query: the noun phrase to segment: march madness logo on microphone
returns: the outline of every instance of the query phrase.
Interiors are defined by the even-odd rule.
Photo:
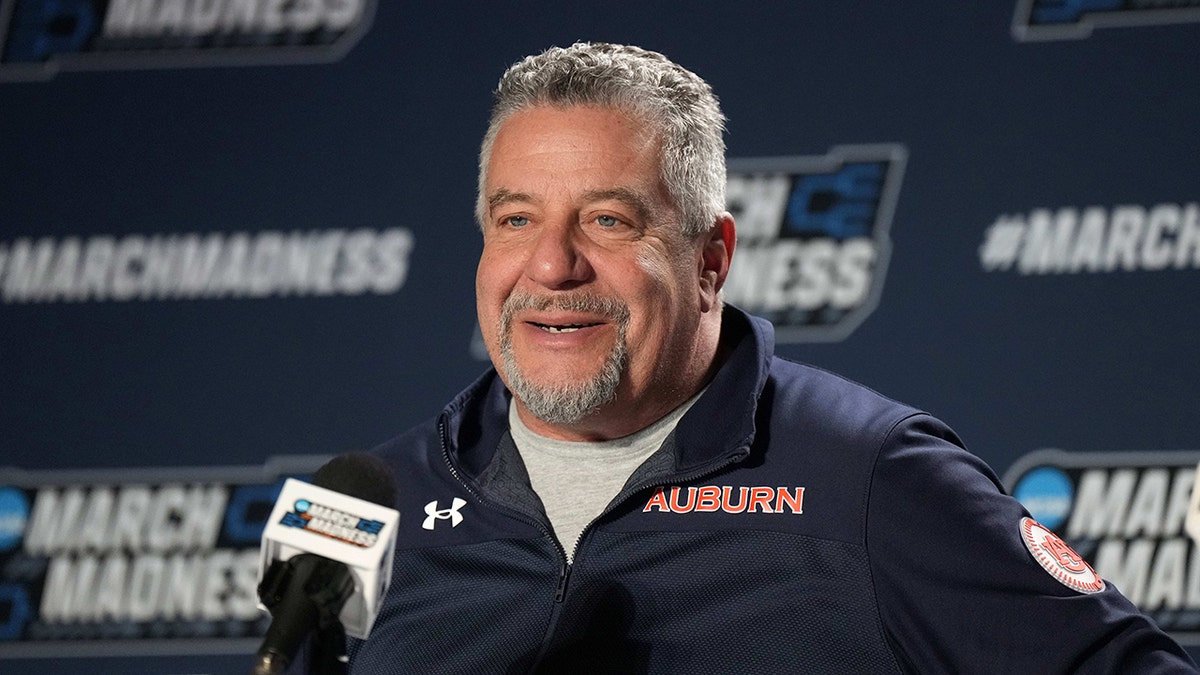
[[[304,499],[294,501],[293,510],[285,513],[280,521],[281,525],[302,529],[363,548],[369,548],[377,543],[380,532],[384,526],[383,522],[357,516]]]

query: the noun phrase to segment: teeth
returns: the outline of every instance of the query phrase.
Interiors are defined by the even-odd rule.
[[[582,329],[598,325],[599,324],[581,324],[555,325],[532,322],[530,324],[542,330],[552,334],[559,334],[572,333]]]

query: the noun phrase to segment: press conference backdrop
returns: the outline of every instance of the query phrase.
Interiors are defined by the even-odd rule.
[[[1200,10],[1193,1],[1005,0],[970,3],[733,2],[493,3],[336,0],[290,3],[260,1],[0,0],[0,670],[28,672],[241,672],[265,627],[253,601],[258,535],[283,478],[308,474],[330,454],[369,448],[433,414],[486,366],[477,338],[472,282],[481,243],[472,218],[477,152],[494,84],[505,67],[526,54],[584,39],[634,43],[666,53],[711,81],[729,118],[730,200],[741,234],[726,297],[776,322],[782,355],[837,371],[947,420],[1032,510],[1182,642],[1200,646],[1200,558],[1183,525],[1200,448],[1200,311],[1200,51]]]

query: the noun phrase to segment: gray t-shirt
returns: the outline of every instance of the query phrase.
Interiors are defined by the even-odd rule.
[[[632,473],[659,448],[684,414],[698,398],[699,393],[650,426],[625,437],[602,442],[574,442],[551,439],[535,434],[520,420],[515,403],[511,403],[509,413],[510,432],[527,470],[533,488],[541,500],[557,537],[571,562],[578,538],[583,529],[602,512],[621,490]]]

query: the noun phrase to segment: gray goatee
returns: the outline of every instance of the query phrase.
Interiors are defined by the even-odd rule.
[[[623,372],[628,364],[626,332],[629,321],[629,308],[618,300],[601,297],[587,293],[570,293],[545,297],[516,293],[507,298],[502,308],[499,343],[501,357],[510,388],[534,416],[550,424],[565,425],[577,423],[614,398]],[[617,339],[601,370],[593,377],[570,383],[554,385],[544,385],[533,382],[522,372],[513,352],[512,337],[513,316],[518,311],[525,309],[575,311],[601,315],[616,322],[618,329]]]

